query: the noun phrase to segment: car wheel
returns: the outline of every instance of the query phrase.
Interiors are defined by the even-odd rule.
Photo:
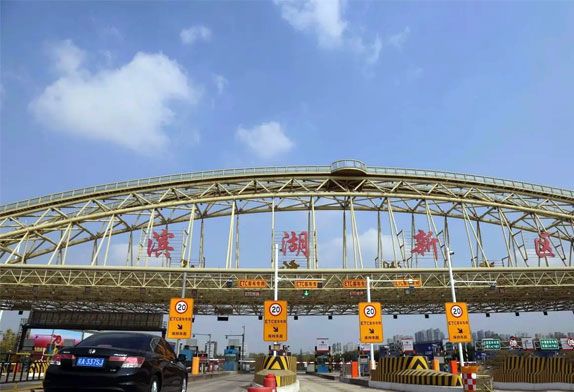
[[[182,379],[181,392],[187,392],[187,379],[185,378]]]
[[[157,376],[153,376],[150,385],[150,392],[160,392],[160,384],[158,379]]]

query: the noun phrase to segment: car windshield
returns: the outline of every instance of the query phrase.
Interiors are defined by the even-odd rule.
[[[143,351],[150,351],[150,343],[151,337],[143,335],[113,334],[100,334],[98,335],[93,335],[87,338],[78,344],[77,347],[102,347],[119,348]]]

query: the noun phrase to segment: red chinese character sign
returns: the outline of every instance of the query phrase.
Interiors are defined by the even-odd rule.
[[[281,252],[283,256],[291,255],[298,256],[303,255],[306,259],[308,256],[308,231],[302,231],[298,233],[294,231],[284,231],[281,244]]]
[[[549,237],[549,233],[545,232],[540,232],[539,237],[534,240],[535,249],[536,253],[539,258],[554,257],[555,255],[552,249],[552,244]]]
[[[171,253],[169,253],[175,249],[169,245],[169,240],[175,236],[174,234],[168,231],[168,229],[162,229],[161,233],[153,232],[153,239],[148,239],[147,248],[147,255],[152,258],[152,255],[157,258],[163,255],[166,259],[171,260]]]
[[[438,260],[437,243],[438,239],[434,237],[432,232],[425,233],[423,230],[418,230],[418,233],[414,237],[415,244],[412,250],[412,254],[417,254],[423,256],[428,252],[432,251],[435,260]]]

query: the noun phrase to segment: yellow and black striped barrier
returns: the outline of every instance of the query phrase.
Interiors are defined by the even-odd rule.
[[[410,384],[445,386],[462,386],[461,376],[443,372],[438,372],[430,369],[426,358],[422,356],[414,356],[410,357],[405,357],[383,358],[378,361],[376,370],[372,372],[371,381],[377,381]]]
[[[255,383],[262,385],[265,375],[270,373],[276,375],[277,385],[281,386],[289,385],[295,383],[297,379],[297,358],[292,356],[268,356],[263,358],[259,358],[256,360],[255,375]]]
[[[519,357],[506,357],[501,368],[497,369],[493,372],[493,379],[498,382],[529,383],[551,383],[555,382],[568,383],[574,383],[574,364],[566,358],[561,358]]]

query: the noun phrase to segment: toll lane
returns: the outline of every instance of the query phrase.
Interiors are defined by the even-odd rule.
[[[190,382],[188,385],[188,391],[217,392],[225,391],[226,392],[245,392],[248,385],[249,387],[253,380],[253,374],[232,374],[210,379],[201,380]]]
[[[365,387],[343,383],[342,383],[337,380],[329,380],[314,376],[302,375],[297,375],[300,382],[300,392],[313,392],[336,391],[365,391],[370,389]]]

